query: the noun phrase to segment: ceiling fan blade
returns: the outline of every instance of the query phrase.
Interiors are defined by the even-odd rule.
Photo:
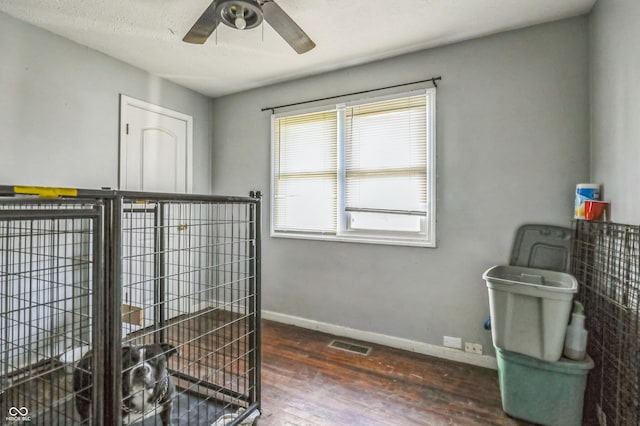
[[[186,35],[184,37],[182,41],[195,44],[203,44],[213,32],[216,28],[218,24],[218,21],[216,17],[216,1],[213,1],[195,23]]]
[[[262,5],[264,18],[283,39],[299,54],[304,53],[314,48],[316,45],[308,36],[293,20],[283,9],[272,0],[267,0]]]

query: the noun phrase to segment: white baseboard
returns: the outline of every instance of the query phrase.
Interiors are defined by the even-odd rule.
[[[478,366],[493,369],[497,369],[497,363],[496,358],[489,356],[472,354],[459,350],[396,337],[317,321],[271,311],[262,310],[262,318],[303,328],[315,330],[329,334],[377,344],[422,354]]]

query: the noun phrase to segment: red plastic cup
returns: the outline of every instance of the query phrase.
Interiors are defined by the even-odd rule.
[[[585,220],[602,220],[605,211],[608,205],[608,202],[598,201],[585,201]]]

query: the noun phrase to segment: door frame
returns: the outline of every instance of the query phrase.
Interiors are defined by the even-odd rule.
[[[126,151],[124,148],[124,142],[127,136],[127,117],[126,110],[129,105],[155,113],[165,115],[172,118],[185,121],[186,125],[185,155],[186,187],[186,193],[192,193],[193,189],[193,160],[192,156],[193,144],[193,117],[189,115],[157,105],[122,94],[120,94],[119,135],[119,157],[118,188],[123,189],[123,183],[126,182],[126,169],[123,164],[126,164]]]

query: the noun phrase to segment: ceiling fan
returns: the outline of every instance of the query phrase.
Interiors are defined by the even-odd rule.
[[[199,18],[182,40],[186,43],[203,44],[221,22],[234,29],[242,30],[254,28],[261,24],[264,19],[299,55],[314,48],[315,44],[308,36],[279,5],[272,0],[214,0]]]

